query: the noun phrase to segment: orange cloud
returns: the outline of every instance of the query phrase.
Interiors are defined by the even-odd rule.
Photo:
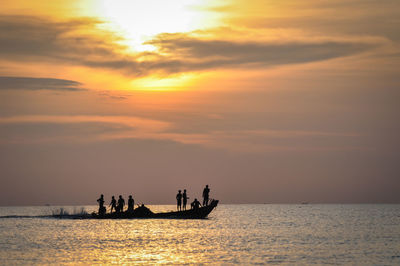
[[[118,44],[119,37],[110,32],[100,31],[97,26],[102,22],[94,19],[83,18],[61,22],[37,17],[19,16],[0,16],[0,27],[4,29],[0,35],[1,50],[0,55],[3,60],[25,62],[29,61],[38,62],[53,62],[59,64],[77,65],[92,68],[101,68],[119,72],[132,77],[139,77],[151,75],[166,75],[209,70],[221,68],[263,68],[281,65],[306,63],[354,55],[375,48],[381,44],[380,40],[366,39],[353,39],[348,40],[341,38],[310,39],[258,40],[228,40],[217,36],[205,39],[195,33],[163,34],[158,35],[144,44],[155,46],[156,50],[152,52],[144,52],[136,53],[128,52],[126,46]]]

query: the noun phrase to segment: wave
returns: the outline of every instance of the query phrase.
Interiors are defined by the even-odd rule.
[[[74,219],[81,219],[86,218],[90,216],[84,208],[82,208],[78,211],[76,210],[75,209],[71,215],[67,210],[63,208],[60,208],[56,210],[53,210],[51,215],[10,215],[0,216],[0,219],[6,219],[35,218],[45,218]]]
[[[50,215],[38,215],[34,216],[26,215],[8,215],[4,216],[0,216],[0,219],[15,218],[51,218],[54,216]]]

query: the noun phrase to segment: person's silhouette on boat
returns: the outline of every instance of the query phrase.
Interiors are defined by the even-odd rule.
[[[184,191],[182,195],[183,201],[183,210],[186,210],[187,201],[189,198],[187,196],[186,189],[184,189]]]
[[[134,210],[134,198],[133,200],[132,195],[129,195],[128,204],[128,212],[133,212]]]
[[[209,194],[210,190],[208,186],[207,184],[203,191],[203,206],[207,206],[208,204],[209,198]]]
[[[104,196],[102,193],[99,199],[97,199],[97,201],[99,204],[99,212],[98,210],[99,215],[104,215],[106,212],[104,205]]]
[[[112,213],[114,209],[115,212],[117,208],[116,204],[116,200],[114,196],[113,195],[110,203],[109,206],[111,206],[111,208],[110,212]]]
[[[199,208],[201,205],[199,201],[198,201],[196,197],[192,203],[191,204],[191,208],[194,210],[200,209]]]
[[[123,208],[125,204],[125,200],[123,199],[121,195],[119,195],[117,210],[117,212],[123,212]]]
[[[177,210],[180,211],[182,210],[182,196],[183,196],[181,192],[181,190],[179,190],[177,196],[176,194],[177,204]]]
[[[182,196],[183,202],[183,210],[187,211],[186,210],[186,206],[188,198],[189,199],[186,193],[186,189],[184,189],[183,192]]]

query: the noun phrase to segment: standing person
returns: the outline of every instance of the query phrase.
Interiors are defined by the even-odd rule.
[[[187,199],[189,199],[187,196],[186,190],[185,188],[182,196],[183,198],[183,210],[186,210]]]
[[[117,212],[123,212],[123,208],[125,204],[125,200],[123,199],[121,195],[119,195],[117,210]]]
[[[203,206],[207,206],[208,205],[209,195],[210,190],[207,184],[203,191]]]
[[[179,190],[177,196],[176,194],[177,204],[177,210],[180,211],[182,210],[182,195],[181,190]]]
[[[111,205],[111,209],[110,211],[112,214],[113,208],[115,212],[116,211],[117,211],[116,201],[114,196],[112,196],[112,199],[109,205],[110,207]]]
[[[105,212],[104,201],[105,203],[104,199],[104,195],[102,193],[99,199],[97,199],[97,201],[99,204],[99,212],[98,210],[99,215],[101,215],[105,214],[106,210]]]
[[[128,204],[128,212],[133,212],[134,210],[134,198],[133,200],[132,195],[129,195]]]

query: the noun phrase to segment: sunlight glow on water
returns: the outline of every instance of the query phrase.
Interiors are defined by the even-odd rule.
[[[262,263],[287,264],[333,263],[338,264],[348,263],[363,264],[400,264],[400,205],[220,205],[206,220],[141,219],[129,220],[76,220],[45,218],[16,218],[0,219],[0,264],[87,263],[142,263],[146,264],[163,263],[168,264],[197,263],[227,263],[250,264]],[[1,207],[0,216],[9,215],[38,215],[51,214],[52,207]],[[153,211],[166,211],[174,209],[174,206],[150,206]],[[89,211],[94,210],[94,206],[84,207]]]

